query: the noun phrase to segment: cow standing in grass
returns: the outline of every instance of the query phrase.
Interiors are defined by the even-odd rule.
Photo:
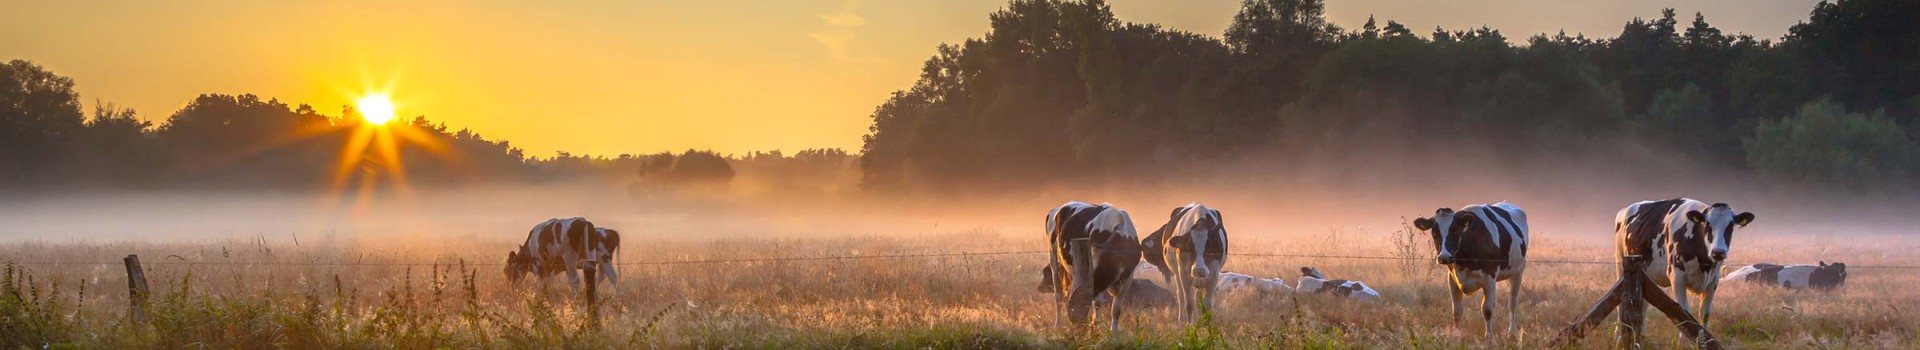
[[[1147,261],[1161,270],[1170,287],[1179,292],[1181,321],[1191,323],[1198,321],[1202,307],[1209,309],[1213,306],[1217,282],[1224,266],[1228,252],[1227,234],[1220,212],[1198,203],[1192,203],[1172,210],[1169,222],[1147,237],[1142,243]]]
[[[516,251],[510,251],[504,272],[509,281],[517,283],[528,274],[533,274],[542,281],[555,274],[565,273],[571,286],[580,289],[580,269],[594,268],[611,283],[617,283],[618,276],[611,263],[619,243],[619,234],[615,230],[595,227],[593,223],[583,218],[574,217],[562,219],[551,219],[534,226],[523,245]]]
[[[1467,206],[1458,211],[1447,208],[1439,208],[1431,218],[1418,218],[1413,222],[1416,228],[1430,233],[1436,250],[1437,262],[1447,268],[1454,323],[1457,328],[1460,324],[1463,312],[1463,299],[1470,294],[1484,290],[1481,308],[1487,335],[1494,334],[1494,312],[1497,302],[1497,282],[1504,281],[1509,282],[1509,334],[1517,331],[1519,298],[1522,291],[1522,277],[1525,270],[1529,233],[1526,215],[1518,206],[1506,201],[1491,205],[1477,204]]]
[[[1752,222],[1754,215],[1745,211],[1737,213],[1728,204],[1720,203],[1710,205],[1698,200],[1679,198],[1660,201],[1641,201],[1622,209],[1616,216],[1616,228],[1624,238],[1635,223],[1659,228],[1652,240],[1645,274],[1658,286],[1672,288],[1672,296],[1683,310],[1693,315],[1688,299],[1689,293],[1702,296],[1698,314],[1701,325],[1707,326],[1722,266],[1729,253],[1734,230]],[[1626,246],[1622,245],[1622,256],[1626,256]]]
[[[1050,211],[1047,216],[1046,225],[1049,237],[1050,265],[1042,272],[1052,285],[1042,285],[1043,291],[1051,290],[1055,295],[1055,324],[1060,324],[1059,319],[1064,311],[1075,325],[1088,322],[1094,302],[1104,291],[1113,302],[1110,307],[1112,332],[1120,331],[1120,318],[1132,284],[1134,270],[1140,261],[1141,249],[1133,223],[1125,211],[1106,204],[1095,205],[1079,202],[1069,202]],[[1085,246],[1086,250],[1075,252],[1074,246]]]

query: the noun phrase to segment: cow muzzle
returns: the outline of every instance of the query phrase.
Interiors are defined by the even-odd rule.
[[[1728,252],[1725,250],[1713,250],[1710,254],[1711,258],[1716,261],[1723,261],[1727,258]]]
[[[1452,265],[1455,261],[1454,257],[1450,254],[1441,254],[1436,258],[1438,264],[1445,265]]]

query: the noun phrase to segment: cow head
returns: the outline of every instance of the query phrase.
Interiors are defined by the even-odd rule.
[[[522,254],[517,251],[510,251],[505,267],[503,272],[509,281],[516,284],[528,274],[533,272],[534,264],[534,260],[529,254]]]
[[[1193,287],[1200,288],[1208,287],[1214,276],[1221,272],[1216,270],[1223,266],[1227,252],[1226,231],[1219,211],[1200,205],[1193,205],[1194,210],[1190,210],[1186,215],[1179,219],[1179,225],[1186,230],[1175,230],[1176,234],[1169,239],[1169,246],[1183,253],[1183,257],[1192,261],[1168,262],[1186,264],[1192,267]]]
[[[1821,261],[1819,267],[1813,271],[1809,277],[1808,283],[1810,287],[1825,289],[1829,289],[1840,286],[1847,277],[1846,264],[1837,262],[1831,264]]]
[[[1464,225],[1469,225],[1475,220],[1462,220],[1473,217],[1472,213],[1462,212],[1456,212],[1449,208],[1439,208],[1431,218],[1417,218],[1414,222],[1415,229],[1429,232],[1436,252],[1436,260],[1439,264],[1448,265],[1454,263],[1455,257],[1462,235],[1456,233],[1464,231]]]
[[[1051,265],[1043,267],[1040,271],[1041,277],[1041,281],[1035,290],[1040,293],[1053,293],[1058,290],[1057,281],[1053,275]]]
[[[1694,224],[1694,234],[1705,236],[1711,258],[1716,261],[1724,261],[1727,257],[1735,228],[1743,227],[1752,222],[1754,215],[1749,212],[1741,212],[1737,214],[1726,203],[1715,203],[1704,212],[1696,210],[1691,210],[1686,213],[1686,218]]]
[[[1323,280],[1327,279],[1326,275],[1320,271],[1316,268],[1308,266],[1304,266],[1300,268],[1303,277],[1310,277]]]

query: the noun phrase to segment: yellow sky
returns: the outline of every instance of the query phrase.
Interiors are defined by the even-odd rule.
[[[871,111],[892,91],[908,87],[935,46],[984,34],[987,14],[1005,5],[1001,0],[903,1],[813,0],[787,1],[594,1],[590,2],[220,1],[121,2],[78,0],[13,2],[0,11],[0,59],[28,59],[76,80],[84,101],[100,100],[138,109],[144,118],[160,121],[200,93],[252,93],[292,103],[308,103],[331,115],[367,89],[391,86],[400,115],[424,115],[455,128],[469,128],[545,157],[560,151],[594,154],[642,153],[697,148],[736,153],[754,150],[836,147],[857,151]],[[1815,1],[1497,1],[1335,0],[1327,8],[1332,21],[1353,29],[1370,14],[1401,21],[1424,35],[1437,25],[1452,28],[1489,25],[1518,40],[1528,34],[1561,30],[1611,37],[1632,16],[1655,16],[1660,7],[1674,7],[1683,13],[1702,11],[1721,29],[1775,39],[1807,14]],[[1123,21],[1159,23],[1172,28],[1218,36],[1232,19],[1238,0],[1180,1],[1110,0]]]

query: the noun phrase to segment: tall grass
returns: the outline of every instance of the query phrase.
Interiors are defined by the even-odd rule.
[[[1169,309],[1128,310],[1120,334],[1062,332],[1052,328],[1050,297],[1032,291],[1043,257],[1021,255],[692,265],[623,266],[620,286],[601,289],[602,320],[588,320],[580,294],[569,291],[564,282],[508,284],[490,253],[510,244],[477,240],[400,247],[307,241],[303,246],[271,246],[264,242],[150,243],[15,243],[0,245],[0,256],[16,260],[0,276],[0,348],[1050,348],[1538,348],[1589,305],[1613,279],[1612,266],[1536,264],[1529,268],[1520,335],[1483,336],[1477,310],[1469,309],[1461,327],[1452,326],[1446,289],[1433,268],[1398,261],[1232,257],[1226,270],[1295,280],[1299,266],[1313,265],[1339,278],[1364,280],[1385,295],[1378,303],[1355,302],[1319,295],[1224,293],[1193,328],[1178,323]],[[1911,311],[1920,301],[1919,278],[1907,270],[1855,270],[1845,287],[1828,293],[1735,285],[1722,286],[1710,328],[1732,346],[1755,348],[1911,348],[1920,344],[1920,318]],[[913,238],[862,237],[794,239],[662,240],[626,247],[621,262],[893,252],[964,252],[1032,250],[1033,239],[970,231]],[[1851,264],[1920,265],[1913,243],[1895,242],[1818,247],[1755,239],[1739,246],[1741,259],[1795,262],[1845,255]],[[118,265],[27,265],[37,261],[113,261],[129,252],[156,258],[147,269],[154,289],[148,323],[129,320],[124,274]],[[1609,249],[1604,245],[1540,244],[1530,253],[1535,259],[1598,260]],[[1678,337],[1656,313],[1645,338],[1666,347]],[[1304,250],[1287,241],[1253,242],[1244,251],[1288,252]],[[1576,347],[1607,347],[1608,337],[1598,333]],[[299,264],[308,262],[359,262],[367,265]],[[382,265],[425,260],[438,265]],[[1359,239],[1341,238],[1342,244],[1365,246]]]

